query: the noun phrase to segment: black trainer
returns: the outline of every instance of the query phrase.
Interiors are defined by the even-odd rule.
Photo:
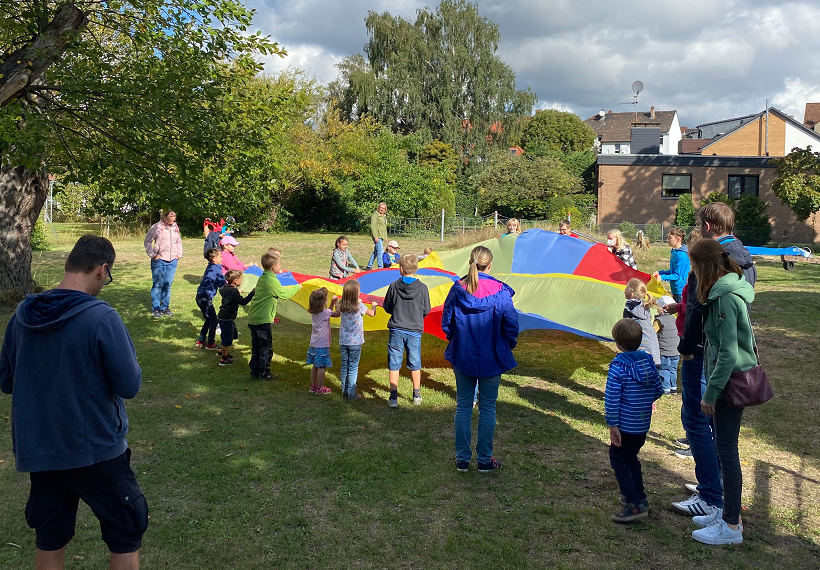
[[[621,494],[619,497],[619,501],[621,505],[626,507],[627,506],[631,505],[632,504],[627,501],[625,496]],[[648,508],[649,504],[648,499],[644,499],[641,503],[640,505]]]
[[[478,469],[479,473],[488,473],[492,471],[497,470],[502,468],[502,464],[497,460],[493,457],[490,462],[484,463],[478,463]]]
[[[467,461],[462,461],[456,460],[455,463],[458,472],[467,472],[469,469],[469,462]]]
[[[637,506],[633,505],[627,505],[623,510],[612,515],[612,521],[619,523],[629,523],[644,518],[648,516],[648,509],[642,505]]]
[[[162,316],[169,317],[175,316],[174,315],[174,313],[169,309],[165,309],[167,310],[162,311]]]
[[[218,364],[220,366],[225,366],[234,364],[232,359],[225,358],[221,358]]]

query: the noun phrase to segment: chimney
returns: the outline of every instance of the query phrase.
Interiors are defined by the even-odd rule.
[[[653,106],[651,106],[650,111],[650,119],[653,120],[656,118],[655,111],[655,107]]]
[[[608,113],[611,114],[614,112],[611,110],[609,110]]]

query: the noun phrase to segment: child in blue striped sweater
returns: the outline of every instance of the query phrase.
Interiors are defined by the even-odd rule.
[[[612,516],[613,521],[620,523],[630,522],[648,516],[648,508],[638,453],[644,444],[651,420],[653,402],[662,396],[663,391],[659,373],[651,355],[640,350],[643,332],[639,323],[635,319],[623,318],[613,327],[612,335],[620,352],[610,363],[605,392],[605,417],[610,430],[611,443],[609,452],[610,462],[618,482],[621,494],[620,499],[623,509]]]

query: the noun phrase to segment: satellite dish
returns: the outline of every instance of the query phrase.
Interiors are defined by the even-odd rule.
[[[636,94],[636,95],[640,93],[644,88],[643,82],[639,81],[634,81],[632,85],[632,89]]]
[[[606,115],[606,111],[602,109],[598,114],[601,118],[605,117]]]

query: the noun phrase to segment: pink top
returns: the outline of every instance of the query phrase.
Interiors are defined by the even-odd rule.
[[[312,332],[310,342],[310,347],[315,348],[329,348],[331,343],[331,330],[329,320],[332,310],[326,309],[320,313],[311,315],[312,319]]]
[[[243,271],[247,268],[234,254],[226,250],[222,252],[222,269],[223,275],[227,273],[228,270],[236,270]]]
[[[496,281],[479,279],[478,287],[472,295],[478,298],[482,298],[493,295],[499,292],[503,287],[502,283]],[[466,286],[462,283],[462,287],[466,290]]]

